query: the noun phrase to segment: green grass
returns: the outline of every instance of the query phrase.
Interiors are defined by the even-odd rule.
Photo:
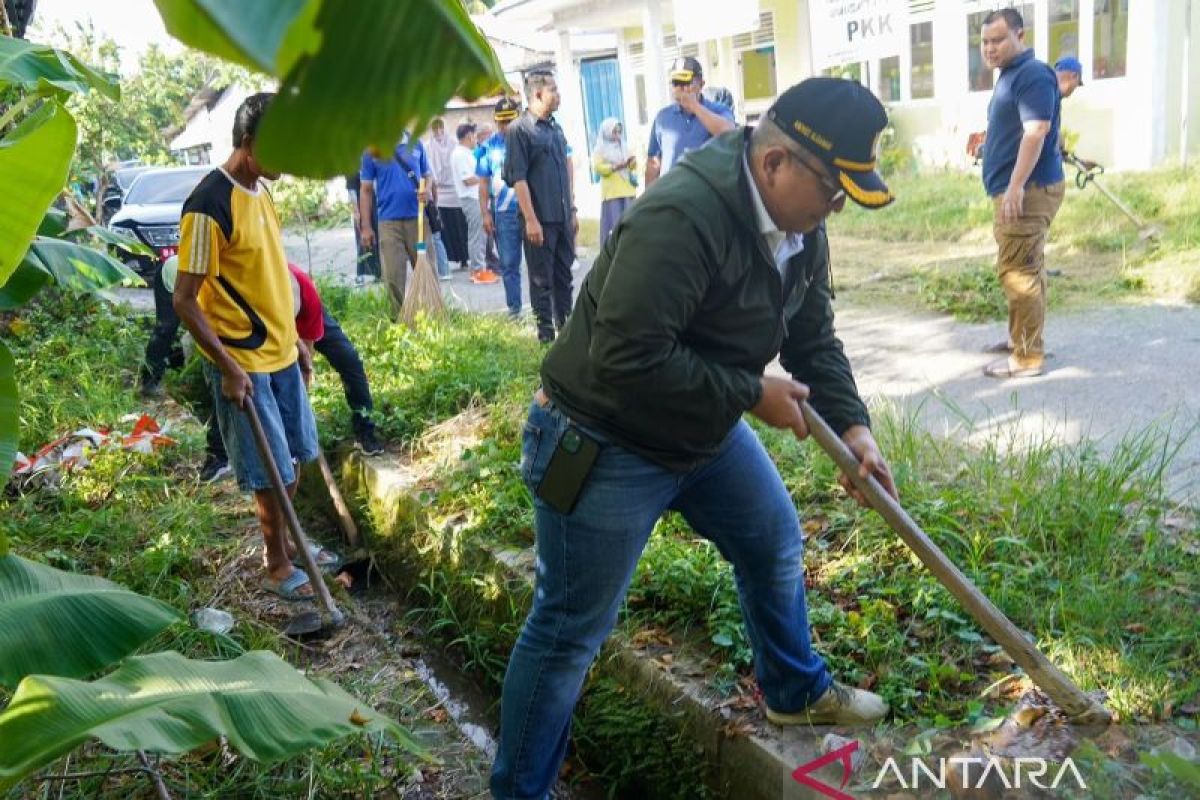
[[[829,222],[837,284],[853,302],[911,305],[950,313],[965,320],[1002,319],[1003,298],[993,276],[989,292],[985,274],[994,260],[991,201],[984,195],[977,175],[951,171],[933,171],[916,175],[897,175],[890,180],[898,201],[879,211],[867,211],[851,204]],[[1082,191],[1069,183],[1066,199],[1051,228],[1047,267],[1063,271],[1065,278],[1051,280],[1051,307],[1078,308],[1113,302],[1196,302],[1200,295],[1200,173],[1163,168],[1156,171],[1105,176],[1100,180],[1162,235],[1156,243],[1140,243],[1137,229],[1092,185]],[[1069,182],[1074,179],[1074,169],[1067,168]]]
[[[213,636],[183,623],[169,628],[144,648],[145,652],[173,649],[195,659],[229,658],[251,649],[269,649],[302,663],[310,659],[229,597],[230,582],[219,572],[237,568],[254,518],[249,500],[226,487],[201,485],[195,475],[203,453],[203,435],[196,424],[184,422],[169,431],[181,443],[146,455],[116,450],[94,451],[88,468],[65,473],[58,488],[14,487],[0,497],[0,528],[17,554],[66,570],[100,575],[186,611],[211,603],[232,610],[239,622],[229,636]],[[26,452],[82,426],[130,428],[121,418],[145,408],[134,387],[147,331],[122,310],[55,292],[45,292],[34,304],[5,319],[6,341],[14,350],[21,393],[22,447]],[[217,747],[162,761],[159,768],[174,797],[304,797],[315,787],[320,796],[374,796],[403,781],[415,763],[394,744],[357,738],[344,740],[319,752],[273,765],[260,765]],[[65,782],[63,796],[109,798],[151,795],[149,781],[141,774],[120,772],[137,762],[93,743],[48,768],[42,774],[97,773]],[[345,688],[412,726],[431,702],[417,679],[397,677],[377,684],[369,675],[336,676]],[[57,796],[59,785],[34,778],[2,796],[13,798]],[[9,697],[0,689],[0,709]]]
[[[933,438],[891,409],[876,409],[878,435],[893,465],[906,508],[953,560],[1058,664],[1086,689],[1102,689],[1123,721],[1196,722],[1171,716],[1200,694],[1200,622],[1177,609],[1200,596],[1194,564],[1195,533],[1180,533],[1168,525],[1161,483],[1172,451],[1154,429],[1132,435],[1104,457],[1090,446],[1010,448],[1000,440],[974,449]],[[468,449],[423,480],[416,524],[393,532],[437,562],[412,587],[426,607],[419,624],[444,636],[450,650],[496,689],[528,602],[527,589],[506,582],[482,553],[500,547],[528,549],[533,540],[531,502],[517,470],[520,434],[541,355],[528,334],[494,318],[455,317],[450,332],[428,326],[403,334],[377,335],[375,298],[346,294],[336,300],[353,339],[377,338],[367,349],[368,372],[386,376],[386,404],[413,404],[405,414],[389,411],[395,430],[409,436],[470,407],[478,421],[461,425]],[[896,723],[948,727],[1004,714],[1013,695],[985,691],[994,684],[1013,686],[1014,667],[875,513],[853,507],[836,485],[834,467],[815,447],[774,431],[760,431],[805,521],[810,616],[817,644],[840,679],[880,691],[894,707]],[[677,515],[660,521],[639,563],[619,625],[628,636],[652,629],[700,647],[712,689],[729,692],[750,674],[751,658],[730,570],[712,545],[698,538]],[[630,786],[629,758],[614,756],[612,729],[641,730],[650,723],[593,699],[584,702],[578,728],[582,760],[613,786]],[[482,380],[473,379],[480,342],[493,344]],[[674,743],[659,740],[654,757],[670,753]],[[456,387],[444,395],[429,390],[435,384]],[[384,537],[380,555],[390,554]]]
[[[1155,719],[1200,692],[1200,655],[1186,645],[1200,636],[1195,619],[1176,614],[1174,600],[1195,596],[1200,586],[1184,552],[1159,524],[1165,507],[1160,483],[1167,463],[1166,445],[1151,431],[1128,439],[1106,458],[1087,446],[971,449],[929,438],[910,420],[884,410],[876,426],[897,473],[906,507],[957,563],[1084,686],[1108,689],[1111,705],[1125,717]],[[771,430],[762,434],[810,527],[807,564],[814,583],[810,598],[815,633],[837,672],[852,683],[874,685],[893,703],[900,719],[963,720],[984,710],[975,695],[1003,673],[986,666],[996,649],[874,513],[853,508],[836,487],[833,465],[814,448]],[[482,436],[423,499],[431,519],[430,545],[459,554],[484,543],[528,546],[532,540],[532,510],[516,469],[520,426],[536,377],[537,349],[524,349],[471,401],[487,409]],[[660,522],[633,580],[626,619],[630,626],[666,626],[708,642],[716,679],[728,685],[747,670],[751,656],[742,630],[730,571],[710,544],[699,540],[676,516]],[[472,329],[496,337],[493,320],[459,318],[453,339],[421,331],[389,360],[372,364],[372,373],[395,373],[398,386],[423,384],[434,377],[453,386],[469,380],[448,367],[460,342],[474,340]],[[470,642],[470,659],[498,679],[508,643],[484,637]],[[1145,623],[1154,635],[1132,635],[1124,626]],[[425,354],[418,362],[408,354],[413,347]],[[454,410],[442,406],[427,420]],[[431,587],[430,594],[447,593],[446,587]]]

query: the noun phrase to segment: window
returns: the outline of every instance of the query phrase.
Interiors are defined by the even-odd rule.
[[[861,84],[863,83],[862,77],[863,71],[861,62],[854,62],[838,66],[830,67],[822,71],[822,74],[829,77],[834,77],[853,80]]]
[[[1095,0],[1094,11],[1094,44],[1093,77],[1097,79],[1120,77],[1126,75],[1126,61],[1128,26],[1128,0]]]
[[[741,52],[742,94],[744,101],[751,102],[756,100],[774,99],[776,95],[776,62],[774,45]]]
[[[1051,0],[1049,10],[1049,36],[1048,61],[1052,66],[1061,58],[1068,55],[1078,56],[1080,27],[1079,0]]]
[[[880,59],[880,66],[879,96],[882,102],[896,102],[901,100],[901,68],[899,55]]]
[[[932,98],[934,94],[933,55],[933,22],[924,22],[910,26],[911,62],[910,78],[912,99]]]
[[[981,33],[984,18],[991,12],[986,10],[967,15],[968,43],[969,87],[970,91],[979,91],[990,90],[993,86],[993,72],[984,62],[981,50]],[[1027,48],[1035,48],[1034,29],[1035,12],[1034,3],[1027,2],[1013,5],[1022,16],[1024,23],[1024,43]]]

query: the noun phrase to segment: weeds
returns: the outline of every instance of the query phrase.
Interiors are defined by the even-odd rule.
[[[957,564],[1083,686],[1107,688],[1111,706],[1126,718],[1157,719],[1199,691],[1198,654],[1184,644],[1198,634],[1193,618],[1175,614],[1176,603],[1200,589],[1180,545],[1161,534],[1163,473],[1171,453],[1164,440],[1148,432],[1132,436],[1104,458],[1091,446],[1060,448],[1045,444],[1016,448],[999,441],[974,449],[930,438],[910,419],[884,411],[875,427],[892,462],[906,508]],[[875,514],[851,506],[836,483],[834,465],[812,446],[775,431],[760,432],[804,518],[811,623],[818,646],[839,678],[883,693],[901,720],[958,723],[997,709],[1003,697],[978,695],[1015,668]],[[523,604],[498,599],[507,589],[470,553],[500,546],[525,548],[531,543],[532,509],[516,468],[519,433],[536,360],[528,358],[526,375],[476,399],[489,411],[473,445],[436,477],[437,488],[424,494],[426,524],[396,535],[416,536],[424,564],[436,552],[438,578],[425,575],[423,595],[435,602],[432,625],[452,630],[464,658],[496,682],[523,615]],[[621,624],[628,635],[645,628],[668,629],[674,639],[701,642],[718,688],[728,688],[751,670],[751,653],[745,637],[731,571],[711,544],[698,538],[678,516],[667,516],[653,533],[633,579]],[[493,332],[493,322],[464,319],[457,324]],[[425,364],[455,363],[431,352]],[[464,329],[450,348],[477,336]],[[439,372],[452,385],[460,376]]]
[[[985,196],[976,175],[957,172],[933,171],[914,176],[897,175],[889,181],[899,199],[887,208],[871,212],[851,206],[828,222],[840,286],[854,290],[850,297],[867,296],[891,304],[910,296],[924,305],[971,319],[987,319],[1004,296],[995,288],[990,299],[982,295],[964,304],[963,292],[983,289],[978,260],[994,258],[991,200]],[[1105,176],[1102,180],[1140,216],[1162,232],[1156,243],[1141,242],[1138,229],[1095,188],[1077,189],[1069,168],[1067,197],[1050,230],[1047,268],[1062,270],[1064,279],[1051,279],[1051,304],[1086,308],[1102,302],[1154,299],[1195,303],[1200,280],[1200,176],[1173,169]],[[930,280],[932,265],[947,279]]]
[[[209,603],[229,603],[219,597],[227,583],[219,573],[241,559],[246,525],[253,525],[253,510],[246,500],[195,480],[204,440],[196,426],[180,423],[170,432],[181,444],[146,455],[122,450],[95,450],[86,469],[64,473],[59,487],[0,495],[0,527],[17,553],[71,571],[99,574],[186,611]],[[118,426],[122,417],[145,408],[134,387],[147,332],[129,318],[125,310],[55,292],[47,292],[7,321],[7,340],[17,354],[17,380],[22,392],[22,448],[27,451],[78,427]],[[311,795],[315,786],[321,796],[370,796],[393,789],[414,766],[391,742],[368,741],[364,736],[278,764],[264,765],[241,758],[218,746],[154,764],[174,797],[295,797]],[[145,795],[149,783],[133,758],[92,743],[66,758],[44,775],[80,774],[78,780],[29,780],[4,797],[64,796],[119,797]],[[230,635],[216,636],[183,624],[171,627],[145,646],[144,651],[174,649],[191,658],[229,658],[251,649],[269,649],[294,658],[298,655],[276,631],[242,614]],[[0,708],[9,697],[0,690]]]

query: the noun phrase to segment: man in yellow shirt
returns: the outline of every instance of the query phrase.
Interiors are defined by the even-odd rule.
[[[274,94],[258,93],[246,99],[236,112],[232,135],[235,149],[227,161],[204,178],[185,202],[180,227],[179,270],[172,304],[205,356],[205,374],[211,386],[221,435],[240,487],[254,493],[265,546],[266,577],[262,587],[290,601],[312,597],[307,575],[292,563],[296,555],[287,536],[283,513],[271,490],[270,476],[258,453],[243,406],[253,403],[263,424],[274,458],[290,494],[295,495],[296,479],[294,464],[314,460],[318,454],[316,427],[305,389],[313,360],[297,337],[292,293],[278,215],[261,178],[277,179],[257,161],[254,151],[255,132]],[[337,557],[321,551],[318,561]]]

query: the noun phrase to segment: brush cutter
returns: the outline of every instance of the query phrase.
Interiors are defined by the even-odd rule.
[[[315,612],[303,612],[288,623],[285,632],[291,635],[311,635],[327,627],[339,627],[345,623],[346,617],[337,606],[326,585],[288,494],[256,409],[248,396],[242,407],[250,422],[256,445],[261,459],[268,472],[277,501],[283,513],[294,545],[303,562],[305,571],[318,600],[328,617],[328,624]]]
[[[811,406],[805,401],[800,406],[811,435],[867,498],[872,506],[980,625],[1049,698],[1066,712],[1072,722],[1079,724],[1108,724],[1113,716],[1102,704],[1086,694],[1063,673],[970,581],[882,487],[874,476],[860,477],[858,459]]]
[[[1160,238],[1160,231],[1155,227],[1145,222],[1097,179],[1104,174],[1104,167],[1093,162],[1087,162],[1072,153],[1066,153],[1063,159],[1077,169],[1075,181],[1080,190],[1085,189],[1090,182],[1127,217],[1138,229],[1140,241],[1156,240]]]

